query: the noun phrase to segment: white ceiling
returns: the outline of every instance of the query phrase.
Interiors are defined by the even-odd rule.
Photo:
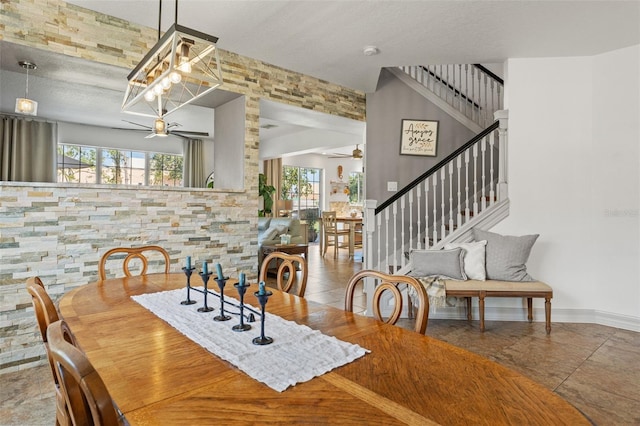
[[[640,1],[401,1],[301,1],[179,0],[178,23],[218,37],[220,48],[362,91],[374,92],[381,67],[405,65],[466,63],[503,63],[507,58],[571,56],[591,55],[640,43]],[[69,0],[74,4],[154,28],[158,27],[158,0]],[[165,31],[174,20],[175,0],[163,0],[162,27]],[[369,45],[377,46],[381,54],[367,57],[363,55],[363,48]]]
[[[640,1],[370,1],[180,0],[178,23],[219,37],[218,47],[365,92],[374,92],[381,67],[402,65],[464,63],[503,63],[507,58],[591,55],[640,43]],[[0,41],[0,111],[13,112],[15,98],[24,94],[24,71],[16,64],[20,60],[33,60],[39,68],[30,74],[30,92],[39,103],[39,113],[50,119],[110,127],[136,128],[121,120],[141,121],[137,117],[119,113],[129,70],[62,56]],[[261,150],[271,139],[283,143],[309,136],[309,140],[326,141],[314,147],[300,147],[301,151],[351,152],[355,143],[362,143],[363,126],[308,111],[304,114],[281,104],[267,103],[261,106]],[[74,4],[154,28],[158,25],[158,0],[70,0]],[[213,132],[205,125],[207,109],[224,103],[238,95],[217,89],[181,115],[172,116],[171,121],[181,122],[183,130]],[[173,23],[175,0],[163,0],[163,31]],[[375,56],[363,56],[362,49],[369,45],[376,45],[381,53]],[[283,151],[287,148],[282,146],[271,152]],[[263,127],[268,124],[278,126],[268,129]],[[334,133],[318,134],[320,130]]]

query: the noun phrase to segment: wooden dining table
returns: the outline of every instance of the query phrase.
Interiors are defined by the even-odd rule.
[[[279,392],[275,391],[204,349],[133,300],[130,296],[185,287],[185,275],[181,274],[157,274],[100,281],[76,288],[63,296],[59,305],[61,316],[68,323],[80,346],[104,381],[114,401],[131,425],[214,424],[354,424],[380,425],[403,424],[425,425],[434,424],[562,424],[581,425],[590,423],[579,411],[556,394],[521,374],[475,354],[433,338],[367,317],[316,303],[273,289],[267,305],[268,312],[370,350],[368,354],[322,375]],[[246,295],[246,302],[257,306],[254,283]],[[287,361],[282,359],[263,359],[263,368]],[[237,296],[235,288],[227,283],[225,295]]]

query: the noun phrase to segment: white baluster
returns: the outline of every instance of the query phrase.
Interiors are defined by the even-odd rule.
[[[488,119],[488,115],[490,112],[488,111],[489,107],[488,98],[488,77],[486,73],[483,73],[484,85],[484,89],[485,93],[484,98],[484,104],[482,122],[482,126],[483,128],[487,127]]]
[[[463,205],[461,198],[461,175],[462,153],[456,157],[457,179],[457,224],[458,228],[462,226],[462,217],[461,213]]]
[[[414,247],[413,246],[413,194],[413,189],[409,191],[409,250]]]
[[[486,150],[486,137],[483,137],[480,142],[481,146],[481,156],[482,168],[481,183],[482,181],[481,190],[481,207],[483,211],[486,207],[486,196],[485,192],[486,182],[485,178]]]
[[[445,214],[445,169],[444,167],[440,169],[441,181],[441,216],[440,220],[441,226],[441,239],[443,239],[446,235],[445,229],[446,225]]]
[[[437,184],[438,180],[436,174],[432,175],[433,197],[433,245],[437,244],[438,240],[437,221]]]
[[[464,93],[466,97],[464,101],[464,113],[466,117],[469,117],[468,101],[470,97],[469,94],[469,65],[465,63],[465,80],[464,78],[465,85],[465,89]],[[462,98],[461,101],[462,103]]]
[[[398,229],[397,220],[397,201],[395,201],[392,206],[393,222],[393,244],[392,248],[393,262],[393,274],[398,270],[397,253],[397,227]]]
[[[381,268],[383,264],[382,253],[381,237],[382,233],[382,220],[383,212],[381,212],[381,213],[377,215],[377,262],[376,264]],[[388,211],[385,208],[384,212]]]
[[[405,219],[406,215],[405,202],[405,196],[400,197],[400,208],[401,228],[400,249],[401,257],[400,255],[401,262],[401,266],[404,267],[405,261],[404,253],[405,233]],[[396,257],[397,259],[397,254]]]
[[[429,177],[426,178],[424,183],[425,199],[425,249],[430,248],[429,239],[430,239],[429,232],[429,205],[428,207],[429,199]]]
[[[458,64],[458,65],[459,87],[460,85],[459,92],[457,98],[458,103],[457,107],[458,111],[462,111],[462,104],[463,84],[462,64]]]
[[[491,117],[496,110],[495,99],[495,86],[498,84],[494,81],[493,77],[491,80],[490,78],[491,106]]]
[[[449,234],[451,234],[454,230],[453,207],[453,173],[454,165],[453,160],[449,164],[449,174],[448,178],[449,182]]]
[[[478,83],[478,98],[477,96],[478,113],[476,123],[478,123],[482,126],[482,116],[483,112],[482,107],[482,87],[481,78],[481,74],[478,70],[477,76],[478,80],[477,85]]]
[[[386,251],[385,256],[385,262],[386,266],[385,271],[386,272],[390,270],[389,259],[390,254],[389,251],[390,242],[389,233],[389,223],[390,209],[388,206],[385,210],[385,247]]]
[[[473,196],[473,214],[476,215],[478,214],[478,204],[477,200],[478,194],[477,181],[478,167],[477,163],[478,157],[478,147],[477,143],[473,145],[473,181],[474,185]]]
[[[465,171],[466,175],[465,182],[465,223],[469,221],[470,217],[470,213],[469,184],[470,181],[469,176],[469,171],[470,153],[470,149],[465,150]]]
[[[449,68],[448,64],[446,67],[446,80],[445,78],[446,84],[445,99],[447,103],[452,104],[452,102],[450,103],[448,99],[449,99],[449,95],[451,92],[451,91],[448,86],[450,85]]]
[[[495,135],[495,131],[492,131],[489,135],[490,160],[490,190],[489,194],[490,200],[490,205],[493,205],[495,201],[494,177],[494,157]]]
[[[474,104],[475,94],[475,70],[476,70],[474,66],[471,66],[470,71],[471,69],[471,90],[470,95],[472,95],[468,98],[469,104],[470,102],[471,114],[471,118],[475,123],[476,119],[476,108]]]
[[[417,230],[417,245],[416,245],[418,250],[422,249],[421,230],[421,210],[420,212],[421,204],[421,186],[419,183],[416,187],[416,206],[417,224],[416,222]]]

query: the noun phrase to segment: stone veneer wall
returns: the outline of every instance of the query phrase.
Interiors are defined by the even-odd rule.
[[[29,296],[23,288],[26,277],[41,275],[51,295],[58,299],[68,289],[96,280],[99,256],[108,248],[123,245],[160,244],[170,251],[173,271],[179,271],[179,263],[187,255],[220,263],[232,274],[242,271],[248,272],[250,278],[257,275],[257,214],[258,206],[259,100],[266,99],[362,121],[365,121],[365,97],[363,93],[220,49],[225,90],[245,95],[245,131],[244,191],[165,189],[43,184],[0,183],[0,374],[45,362],[44,350],[39,340]],[[57,0],[0,0],[0,40],[131,69],[157,41],[156,29],[144,27]]]

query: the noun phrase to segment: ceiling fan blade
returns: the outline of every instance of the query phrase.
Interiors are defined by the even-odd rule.
[[[328,157],[329,158],[351,158],[352,156],[353,155],[338,153],[334,153],[333,155]]]
[[[151,129],[138,129],[124,128],[112,127],[109,129],[118,130],[128,131],[141,132],[147,132]]]
[[[176,131],[170,132],[175,134],[180,133],[186,135],[197,136],[201,136],[208,137],[209,135],[209,133],[208,132],[204,132],[190,131],[178,130],[180,131]]]
[[[128,123],[134,125],[142,127],[146,129],[152,129],[152,127],[150,126],[145,125],[126,120],[121,120]],[[127,129],[130,130],[132,129]]]

